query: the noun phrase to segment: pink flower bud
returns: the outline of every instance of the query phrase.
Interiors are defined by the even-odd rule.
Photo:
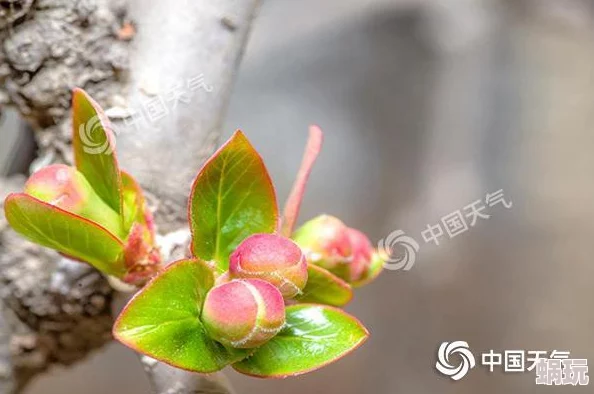
[[[129,233],[125,244],[124,259],[127,268],[127,272],[123,279],[127,283],[137,285],[141,285],[145,283],[147,279],[153,276],[157,271],[161,262],[161,257],[159,249],[153,245],[152,235],[151,230],[146,225],[139,223],[134,223]]]
[[[368,237],[360,231],[349,227],[348,231],[349,239],[351,243],[352,251],[352,259],[348,266],[348,276],[347,281],[354,282],[360,279],[366,271],[370,265],[374,251],[373,247]]]
[[[288,299],[293,297],[300,293],[307,283],[307,263],[304,255],[298,245],[290,239],[275,234],[255,234],[244,240],[230,256],[230,262],[229,271],[231,278],[256,278],[264,280],[276,286],[284,297]]]
[[[350,240],[347,227],[342,221],[335,217],[327,215],[321,215],[307,222],[294,233],[292,237],[295,241],[303,250],[306,255],[307,261],[323,268],[330,269],[335,268],[338,264],[343,263],[349,260],[352,253]]]
[[[355,287],[360,287],[368,284],[377,278],[381,273],[385,262],[389,257],[384,250],[374,250],[372,254],[370,263],[359,278],[351,283]]]
[[[79,213],[83,211],[91,193],[93,193],[92,188],[88,183],[85,177],[74,168],[61,164],[55,164],[43,168],[34,173],[27,181],[25,185],[25,193],[70,212],[75,213]]]
[[[61,164],[55,164],[43,168],[34,173],[26,182],[24,192],[29,195],[43,201],[69,212],[86,218],[104,227],[120,238],[124,236],[122,221],[118,213],[111,209],[96,193],[83,174],[72,167]]]
[[[202,321],[209,335],[214,339],[225,345],[237,348],[252,348],[261,346],[277,334],[282,328],[285,322],[285,310],[284,301],[279,291],[272,285],[265,281],[257,279],[242,279],[225,283],[212,288],[207,295],[204,304],[202,314]]]

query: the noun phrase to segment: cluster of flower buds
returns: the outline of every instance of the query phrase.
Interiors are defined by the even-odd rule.
[[[321,215],[307,222],[294,233],[292,239],[302,248],[308,262],[326,269],[350,283],[356,285],[365,283],[373,274],[374,262],[381,258],[378,253],[373,247],[368,237],[360,231],[347,226],[338,218],[328,215]]]
[[[345,305],[352,297],[352,287],[371,281],[382,270],[368,237],[331,216],[321,216],[307,223],[290,238],[297,219],[307,180],[322,144],[322,133],[318,126],[311,126],[303,161],[283,213],[279,214],[274,187],[262,159],[241,131],[237,131],[204,165],[196,177],[189,200],[189,221],[192,232],[191,258],[177,261],[163,267],[156,239],[153,218],[138,183],[120,168],[114,152],[114,136],[104,111],[83,91],[76,88],[73,92],[73,167],[60,164],[48,166],[31,175],[23,192],[10,194],[3,203],[6,219],[14,230],[34,242],[91,265],[110,277],[143,287],[122,311],[114,326],[114,337],[131,348],[172,366],[200,373],[211,373],[232,364],[238,372],[261,377],[281,377],[294,376],[317,369],[346,355],[366,340],[369,333],[358,320],[335,307]],[[88,145],[91,133],[102,141],[100,152]],[[180,312],[191,319],[180,319]],[[160,330],[145,330],[149,326]]]
[[[274,234],[255,234],[244,240],[231,255],[228,275],[225,278],[230,281],[220,284],[210,291],[205,301],[202,319],[211,337],[224,344],[239,348],[249,348],[258,347],[276,335],[283,325],[285,313],[284,302],[300,294],[308,279],[306,259],[300,247],[290,239]]]
[[[121,279],[130,284],[142,284],[152,275],[160,263],[161,256],[154,244],[154,227],[151,213],[144,205],[144,200],[140,194],[140,190],[131,178],[126,178],[129,187],[137,189],[133,194],[134,201],[123,201],[122,215],[110,207],[98,194],[82,173],[75,168],[61,164],[54,164],[43,168],[34,173],[25,184],[24,193],[41,201],[67,212],[88,220],[108,231],[124,245],[123,262],[126,267],[127,273]]]

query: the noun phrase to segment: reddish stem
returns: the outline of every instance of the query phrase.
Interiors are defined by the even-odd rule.
[[[320,128],[314,124],[309,127],[309,135],[306,147],[298,174],[290,194],[286,202],[284,209],[281,227],[281,234],[288,237],[291,235],[298,216],[305,189],[306,184],[314,164],[320,152],[323,140],[323,134]]]

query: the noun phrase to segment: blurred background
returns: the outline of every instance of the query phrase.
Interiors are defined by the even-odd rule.
[[[325,145],[311,178],[300,221],[324,212],[341,217],[348,225],[368,232],[374,243],[400,229],[421,245],[410,271],[385,271],[375,283],[358,291],[348,309],[372,331],[368,342],[349,357],[319,371],[298,378],[264,381],[227,371],[239,394],[366,393],[528,393],[593,392],[589,387],[535,386],[535,372],[503,373],[500,366],[493,373],[479,365],[458,383],[438,374],[435,367],[437,349],[443,341],[466,340],[478,359],[480,352],[512,350],[570,350],[572,358],[594,359],[593,264],[594,200],[594,2],[589,0],[301,0],[264,1],[240,70],[225,128],[228,134],[241,127],[262,154],[274,178],[281,201],[285,199],[297,170],[310,123],[319,124],[325,132]],[[133,352],[115,343],[71,368],[57,368],[32,382],[27,394],[80,393],[146,393],[149,385]],[[437,245],[423,240],[422,231],[449,215],[500,189],[511,206],[496,205],[484,211],[490,215],[454,238],[444,234]],[[12,171],[31,149],[26,134],[20,133],[10,112],[3,118],[0,169]]]

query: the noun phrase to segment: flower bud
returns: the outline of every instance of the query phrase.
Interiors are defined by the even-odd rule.
[[[359,280],[367,270],[371,263],[374,250],[370,240],[365,234],[358,230],[349,227],[348,234],[352,249],[352,258],[348,266],[348,276],[346,279],[350,282],[354,282]]]
[[[127,270],[127,274],[123,277],[124,282],[137,285],[141,285],[145,283],[147,279],[154,275],[158,269],[161,262],[161,257],[159,249],[155,247],[152,238],[152,234],[147,225],[136,222],[132,226],[125,244],[124,256],[124,260]]]
[[[43,168],[34,173],[27,181],[25,185],[25,193],[70,212],[79,213],[83,211],[91,193],[93,193],[92,189],[83,175],[73,168],[62,164],[55,164]]]
[[[360,287],[368,284],[377,278],[381,273],[385,262],[389,257],[384,251],[380,250],[374,250],[372,254],[370,263],[359,278],[351,283],[353,287]]]
[[[339,263],[343,263],[349,259],[352,253],[351,246],[346,225],[336,217],[325,215],[321,215],[307,222],[294,233],[292,237],[295,242],[301,247],[306,255],[307,261],[326,269],[331,269],[336,267]]]
[[[204,304],[202,314],[202,321],[209,335],[214,339],[225,345],[237,348],[254,348],[262,345],[276,335],[282,328],[285,322],[285,310],[284,301],[279,291],[272,285],[265,281],[257,279],[242,279],[225,283],[212,288],[207,295]]]
[[[308,276],[306,259],[300,247],[290,239],[275,234],[255,234],[244,240],[235,250],[230,257],[229,271],[231,278],[256,278],[264,280],[276,286],[284,297],[288,299],[298,295],[306,284]]]
[[[106,204],[96,193],[85,177],[74,168],[61,164],[55,164],[43,168],[34,173],[27,181],[24,189],[25,193],[40,200],[72,213],[86,218],[101,225],[109,230],[116,236],[123,236],[123,228],[119,215]]]

